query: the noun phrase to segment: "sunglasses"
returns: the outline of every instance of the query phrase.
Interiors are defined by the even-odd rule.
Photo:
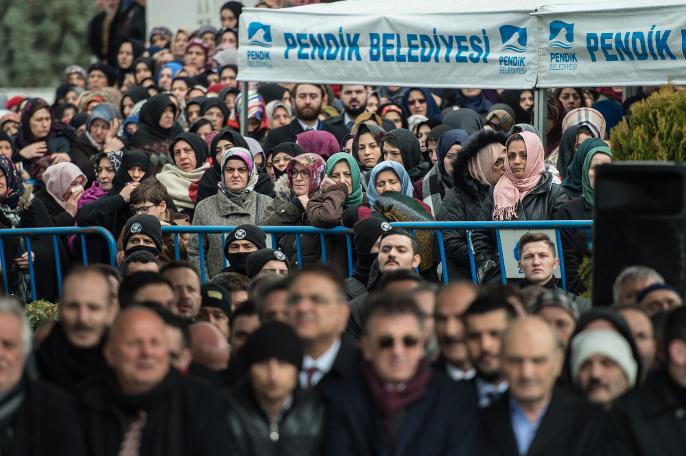
[[[426,99],[415,99],[411,100],[408,100],[408,105],[422,104],[426,103]]]
[[[416,347],[419,343],[419,339],[416,337],[410,335],[406,335],[402,337],[397,339],[390,336],[384,336],[380,337],[377,341],[377,345],[379,349],[384,350],[391,349],[395,344],[397,340],[407,349]]]

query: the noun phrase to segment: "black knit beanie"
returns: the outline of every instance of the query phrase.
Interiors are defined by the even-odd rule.
[[[354,236],[354,242],[357,253],[368,254],[379,237],[386,232],[390,231],[392,228],[388,222],[378,217],[369,217],[355,223],[353,226]]]
[[[153,241],[160,253],[162,250],[162,235],[160,222],[156,217],[146,214],[140,214],[129,218],[124,228],[123,233],[122,245],[125,251],[129,238],[136,234],[144,234],[149,236]]]
[[[265,248],[248,254],[246,261],[246,265],[247,277],[251,279],[257,276],[266,263],[273,260],[279,261],[285,263],[290,272],[290,263],[286,256],[282,251],[269,248]]]
[[[303,355],[303,350],[300,341],[291,326],[281,322],[275,321],[271,321],[262,325],[255,331],[250,336],[241,350],[243,360],[247,369],[253,364],[273,358],[287,362],[294,365],[299,371],[302,365]]]
[[[258,250],[266,248],[266,233],[260,228],[251,224],[244,224],[238,226],[228,234],[225,240],[224,254],[228,259],[228,248],[231,243],[236,240],[246,240],[252,242],[258,249]]]

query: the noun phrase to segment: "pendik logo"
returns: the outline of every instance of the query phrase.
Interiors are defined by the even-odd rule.
[[[499,29],[503,45],[503,49],[509,51],[517,53],[523,53],[526,51],[527,43],[527,31],[526,27],[522,27],[510,25],[502,25]]]
[[[567,23],[560,20],[555,20],[550,23],[549,47],[555,47],[565,49],[571,49],[574,41],[574,23]]]
[[[271,26],[260,22],[251,22],[248,26],[248,44],[252,46],[256,46],[263,47],[267,48],[272,47],[272,43]]]

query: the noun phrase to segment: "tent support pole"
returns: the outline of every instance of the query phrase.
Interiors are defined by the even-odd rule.
[[[547,106],[546,93],[545,89],[538,88],[534,90],[534,125],[539,131],[544,147],[547,147],[546,129],[547,131]]]
[[[248,93],[249,81],[240,81],[241,93],[241,98],[242,102],[241,111],[239,114],[240,118],[240,133],[242,136],[246,136],[248,132]]]

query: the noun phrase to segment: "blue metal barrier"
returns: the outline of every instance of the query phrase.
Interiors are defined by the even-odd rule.
[[[76,235],[80,237],[81,245],[81,259],[84,264],[88,264],[88,254],[85,239],[85,235],[100,235],[105,239],[108,249],[110,265],[116,266],[116,260],[117,248],[115,239],[109,231],[101,227],[56,227],[52,228],[0,229],[0,265],[4,286],[4,290],[7,294],[9,285],[7,265],[5,259],[5,249],[4,242],[6,238],[19,237],[23,241],[27,254],[32,300],[36,300],[37,296],[36,287],[36,276],[40,271],[35,271],[35,261],[32,256],[31,238],[49,236],[51,240],[52,250],[56,271],[56,277],[59,293],[62,291],[62,260],[60,254],[59,236]]]
[[[457,230],[465,230],[467,234],[467,240],[472,282],[477,283],[477,270],[472,239],[472,231],[477,230],[496,230],[497,249],[499,258],[502,282],[506,283],[505,268],[500,237],[500,230],[514,229],[521,230],[556,230],[556,241],[560,263],[560,272],[562,288],[566,289],[566,278],[560,229],[582,229],[592,227],[592,221],[571,221],[555,220],[553,221],[475,221],[453,222],[442,221],[430,222],[393,222],[392,226],[407,229],[414,237],[414,231],[436,231],[436,237],[442,269],[442,281],[447,284],[449,278],[446,254],[443,237],[444,231]],[[352,275],[353,269],[352,254],[351,229],[344,227],[326,229],[307,226],[263,226],[262,229],[268,234],[296,236],[296,255],[298,266],[302,267],[302,235],[316,235],[320,237],[321,256],[323,264],[332,256],[326,252],[326,236],[346,236],[347,269],[348,277]],[[210,234],[226,234],[233,230],[235,226],[162,226],[163,234],[174,234],[175,250],[176,259],[180,258],[179,253],[179,235],[184,234],[196,235],[198,239],[200,271],[202,283],[206,282],[204,250],[202,236]],[[276,242],[273,238],[272,248]]]

